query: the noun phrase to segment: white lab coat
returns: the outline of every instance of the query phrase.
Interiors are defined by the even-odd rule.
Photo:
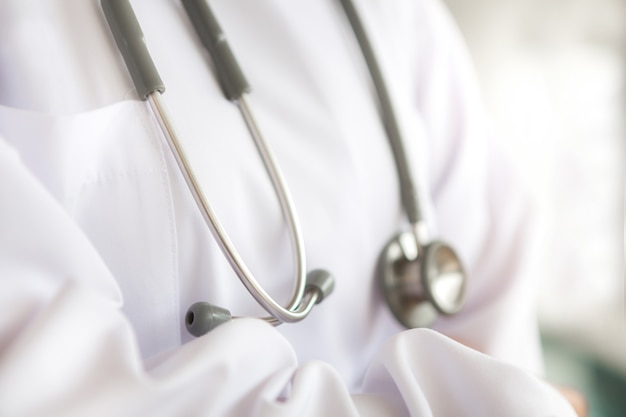
[[[378,252],[392,235],[407,225],[400,206],[395,170],[362,57],[341,9],[333,0],[217,0],[211,2],[254,90],[249,101],[290,185],[304,231],[309,268],[328,268],[336,277],[336,291],[303,322],[274,328],[256,319],[235,320],[194,341],[183,327],[184,312],[194,301],[205,300],[229,308],[236,315],[261,315],[261,311],[231,271],[201,219],[146,104],[138,99],[96,0],[3,0],[0,12],[0,315],[0,416],[199,416],[210,415],[307,416],[402,415],[425,416],[565,416],[573,413],[563,399],[537,376],[541,369],[531,299],[532,222],[526,200],[512,172],[489,135],[464,51],[445,11],[435,0],[362,1],[358,4],[387,77],[432,235],[453,242],[469,270],[469,297],[465,310],[455,318],[437,320],[433,329],[402,330],[386,307],[374,276]],[[280,301],[288,299],[293,284],[290,246],[278,205],[245,126],[235,107],[223,98],[208,61],[179,3],[173,0],[133,0],[134,7],[167,90],[164,96],[205,192],[251,270]]]

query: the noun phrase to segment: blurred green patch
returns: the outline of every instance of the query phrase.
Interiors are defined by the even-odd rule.
[[[542,344],[545,360],[547,377],[550,382],[579,390],[586,396],[589,407],[589,417],[626,417],[626,376],[613,368],[570,344],[548,335],[542,335]]]

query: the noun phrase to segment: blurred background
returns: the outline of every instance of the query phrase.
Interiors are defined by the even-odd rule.
[[[624,223],[626,111],[626,0],[445,0],[464,35],[474,62],[486,105],[498,134],[509,149],[518,158],[526,180],[541,215],[544,253],[539,278],[537,309],[540,321],[548,377],[551,381],[579,389],[587,395],[591,417],[626,417],[626,325],[624,275],[624,241],[626,234]]]

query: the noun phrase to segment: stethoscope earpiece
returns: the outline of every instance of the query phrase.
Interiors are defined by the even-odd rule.
[[[379,274],[383,293],[392,313],[401,324],[408,328],[426,327],[432,324],[439,315],[451,315],[457,313],[464,305],[466,279],[460,260],[451,247],[439,240],[420,246],[413,232],[402,232],[392,238],[384,248],[379,259]]]
[[[218,326],[232,319],[232,316],[229,310],[204,302],[196,302],[188,308],[185,318],[185,324],[187,329],[190,334],[196,337],[199,337],[209,332]]]
[[[328,271],[321,269],[317,269],[309,272],[307,275],[305,291],[315,291],[317,294],[317,299],[316,304],[318,304],[334,291],[335,280],[334,276]]]
[[[232,319],[233,317],[230,311],[224,308],[205,302],[196,302],[188,308],[185,318],[185,326],[189,333],[195,337],[199,337],[211,331],[220,325]],[[305,291],[306,298],[315,297],[314,303],[318,304],[331,294],[334,288],[335,280],[333,275],[328,271],[321,269],[311,270],[307,275]],[[267,321],[273,324],[280,324],[271,318],[266,318]],[[303,307],[299,305],[291,311],[296,312]]]

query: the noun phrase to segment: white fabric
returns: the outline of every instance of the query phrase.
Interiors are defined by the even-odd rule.
[[[336,1],[218,0],[211,2],[254,89],[249,101],[290,185],[304,231],[309,268],[328,268],[337,278],[336,291],[302,323],[273,328],[255,319],[235,320],[194,341],[182,326],[185,311],[194,301],[205,300],[231,309],[235,315],[258,315],[262,313],[228,267],[203,222],[144,102],[137,101],[130,80],[95,0],[3,0],[0,18],[0,281],[0,416],[105,416],[258,415],[568,416],[573,412],[562,398],[536,376],[541,368],[530,294],[532,283],[532,228],[530,210],[509,166],[489,136],[463,49],[445,11],[435,1],[365,1],[358,3],[387,76],[432,235],[454,243],[469,270],[469,299],[463,314],[436,322],[433,330],[403,330],[392,318],[380,294],[374,274],[378,252],[392,235],[407,225],[400,207],[395,170],[362,57]],[[246,262],[272,294],[285,301],[291,292],[291,258],[287,235],[273,192],[237,109],[224,99],[181,6],[174,0],[137,0],[132,2],[168,92],[164,96],[205,191]]]

